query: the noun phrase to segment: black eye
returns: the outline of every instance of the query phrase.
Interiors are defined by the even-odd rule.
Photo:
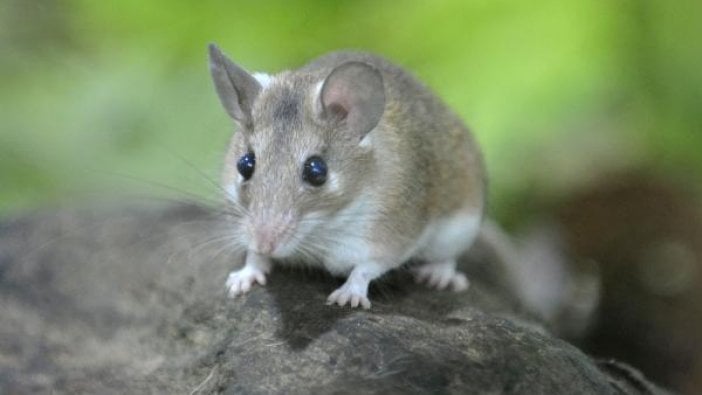
[[[326,181],[327,177],[327,166],[325,162],[321,157],[317,156],[311,156],[305,161],[302,176],[303,180],[311,185],[315,186],[319,186],[323,185]]]
[[[248,152],[239,159],[237,163],[237,168],[242,177],[246,180],[250,179],[253,174],[255,167],[255,154],[252,152]]]

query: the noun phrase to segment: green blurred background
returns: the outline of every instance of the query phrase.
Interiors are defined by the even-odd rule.
[[[482,144],[491,174],[492,212],[508,222],[523,214],[526,201],[550,200],[589,183],[604,174],[629,169],[644,169],[698,187],[702,173],[702,4],[699,0],[653,1],[552,0],[408,1],[215,1],[181,2],[160,0],[107,2],[92,1],[2,0],[0,8],[0,215],[65,202],[131,193],[149,193],[176,198],[215,198],[217,189],[205,178],[217,179],[223,151],[232,127],[213,91],[206,63],[206,43],[215,42],[247,69],[273,72],[299,66],[320,53],[341,47],[376,51],[413,71],[463,116]]]

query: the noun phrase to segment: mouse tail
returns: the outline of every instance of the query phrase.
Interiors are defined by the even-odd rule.
[[[512,291],[527,310],[541,318],[558,335],[570,338],[578,338],[584,335],[593,323],[600,299],[601,279],[595,263],[576,262],[569,257],[557,226],[546,222],[531,225],[514,237],[510,236],[493,220],[485,218],[479,237],[482,243],[489,248],[503,266]]]

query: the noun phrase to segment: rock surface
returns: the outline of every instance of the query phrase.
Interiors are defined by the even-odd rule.
[[[315,270],[276,267],[268,283],[235,300],[227,299],[223,285],[228,272],[234,268],[234,257],[228,255],[225,227],[213,212],[190,204],[167,207],[144,207],[61,210],[0,221],[0,393],[114,394],[165,393],[205,394],[332,393],[653,394],[665,392],[645,380],[636,370],[613,362],[594,361],[574,347],[552,336],[524,311],[511,293],[500,264],[480,242],[461,264],[471,280],[471,288],[462,294],[432,291],[414,284],[406,270],[397,270],[371,287],[372,310],[366,311],[324,305],[327,296],[342,281]]]

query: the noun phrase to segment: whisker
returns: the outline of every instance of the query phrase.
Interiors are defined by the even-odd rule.
[[[222,236],[214,237],[193,246],[193,250],[202,250],[210,245],[222,242],[228,242],[226,243],[237,241],[238,239],[237,235],[226,235]]]
[[[210,260],[215,261],[224,253],[227,252],[231,256],[235,256],[244,252],[245,252],[245,248],[238,243],[230,243],[226,244],[214,253],[210,258]]]
[[[218,204],[220,203],[205,196],[196,194],[181,188],[170,185],[164,183],[133,175],[121,173],[113,171],[101,171],[101,173],[122,178],[127,180],[139,182],[139,183],[150,186],[155,186],[167,191],[174,192],[190,198],[195,202],[206,202]]]
[[[167,152],[171,155],[180,160],[189,167],[196,172],[218,190],[223,193],[227,200],[231,201],[235,200],[233,196],[215,180],[199,168],[193,163],[183,156],[175,152],[170,150],[165,147],[161,147]]]

